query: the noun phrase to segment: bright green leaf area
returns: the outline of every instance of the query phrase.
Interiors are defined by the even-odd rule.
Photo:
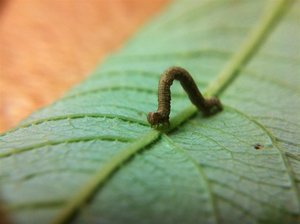
[[[17,223],[99,223],[103,224],[132,223],[146,224],[155,223],[171,224],[176,223],[299,223],[300,215],[300,1],[278,0],[269,2],[257,0],[197,1],[174,1],[129,41],[123,49],[111,56],[87,79],[67,93],[64,97],[53,104],[36,112],[18,126],[0,137],[0,196],[2,204],[10,219]],[[203,117],[190,102],[178,82],[172,86],[172,101],[171,126],[162,131],[152,129],[147,122],[146,114],[157,109],[157,85],[160,74],[169,67],[176,65],[187,69],[194,77],[200,89],[207,95],[218,95],[224,106],[224,110],[213,117]]]

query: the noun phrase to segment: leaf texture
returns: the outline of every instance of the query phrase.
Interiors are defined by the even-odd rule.
[[[16,223],[224,223],[299,223],[300,205],[300,98],[300,43],[300,1],[240,1],[173,1],[166,10],[145,27],[117,53],[111,56],[86,80],[68,92],[64,97],[53,104],[36,112],[18,126],[0,137],[0,157],[1,199],[11,219]],[[225,110],[213,117],[205,118],[192,106],[180,86],[176,82],[172,87],[172,98],[171,127],[164,132],[151,129],[145,120],[147,112],[155,110],[157,98],[157,82],[162,71],[173,65],[185,67],[192,74],[201,90],[206,88],[206,95],[218,95],[224,104]]]

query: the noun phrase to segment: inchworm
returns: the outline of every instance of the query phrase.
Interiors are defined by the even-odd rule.
[[[157,126],[161,124],[169,124],[169,116],[171,107],[170,102],[171,104],[171,93],[170,88],[174,80],[178,80],[181,84],[184,89],[187,93],[189,98],[194,105],[207,116],[214,114],[222,110],[222,106],[218,98],[214,97],[208,98],[210,99],[205,99],[198,89],[196,84],[190,74],[184,69],[180,67],[171,67],[165,71],[161,76],[159,81],[158,92],[158,108],[156,112],[148,112],[147,119],[151,126]]]

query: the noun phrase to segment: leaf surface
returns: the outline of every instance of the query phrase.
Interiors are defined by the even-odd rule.
[[[111,56],[88,79],[68,92],[64,97],[53,104],[35,113],[17,127],[0,137],[0,161],[1,197],[10,216],[16,223],[234,223],[238,220],[242,223],[283,222],[299,220],[300,207],[300,153],[299,148],[300,140],[299,43],[300,35],[299,28],[300,2],[282,1],[231,1],[175,1],[161,15],[146,26],[119,52]],[[164,132],[151,129],[145,120],[147,112],[155,110],[157,98],[157,82],[162,71],[173,65],[184,67],[192,74],[201,90],[206,89],[206,95],[218,95],[224,104],[225,110],[213,117],[205,118],[191,104],[177,82],[172,87],[172,98],[171,127]]]

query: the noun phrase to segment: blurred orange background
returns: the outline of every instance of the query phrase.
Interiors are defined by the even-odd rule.
[[[136,0],[19,0],[0,0],[0,133],[12,127],[35,110],[52,102],[60,96],[73,85],[79,82],[92,71],[105,55],[120,47],[125,40],[131,35],[148,19],[166,5],[167,0],[150,0],[144,1]]]

